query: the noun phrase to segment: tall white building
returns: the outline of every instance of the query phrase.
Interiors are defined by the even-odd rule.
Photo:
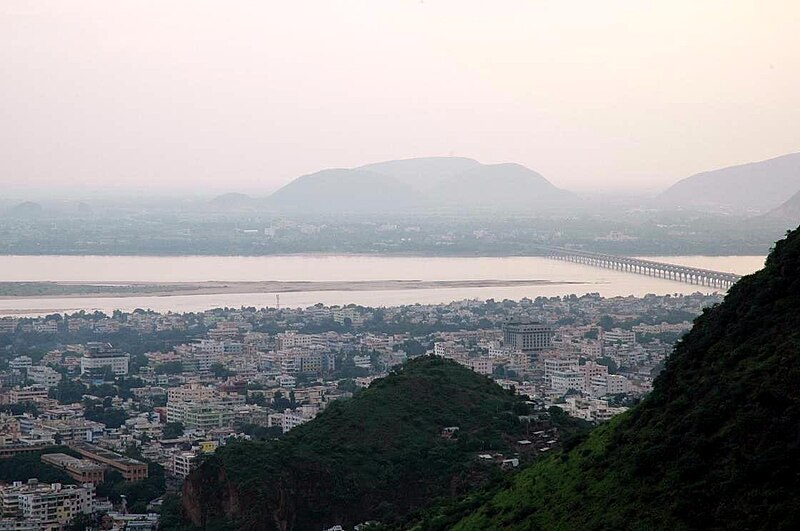
[[[546,381],[550,381],[551,376],[556,373],[568,372],[578,365],[578,360],[574,358],[546,358],[544,361],[544,376]]]
[[[62,376],[61,374],[50,367],[46,366],[33,366],[28,369],[27,374],[28,378],[36,384],[44,386],[48,388],[57,386],[61,380]]]
[[[180,478],[186,478],[195,467],[197,462],[197,453],[194,451],[183,451],[172,454],[169,461],[168,468],[171,474]]]
[[[87,344],[87,350],[81,359],[81,374],[90,373],[102,373],[106,368],[110,368],[115,376],[124,376],[128,374],[129,368],[130,355],[115,348],[109,343],[102,343],[95,342]]]
[[[308,347],[314,345],[324,346],[326,342],[324,337],[319,335],[299,334],[293,331],[286,332],[277,334],[276,339],[276,350],[282,350],[297,347]]]
[[[345,307],[343,308],[338,308],[333,310],[333,320],[337,323],[343,325],[349,322],[352,326],[357,328],[363,326],[368,316],[362,314],[358,309],[351,307]]]
[[[632,345],[636,342],[636,333],[632,330],[626,330],[615,328],[608,331],[604,331],[602,336],[603,340],[606,344],[611,344],[620,343]]]
[[[503,343],[504,347],[529,353],[548,349],[552,347],[552,340],[554,332],[551,326],[537,322],[531,321],[517,321],[503,323]]]
[[[550,386],[555,393],[564,394],[571,390],[583,392],[584,390],[584,377],[582,373],[575,371],[567,371],[563,372],[555,372],[550,377]]]
[[[32,366],[32,359],[28,356],[23,355],[16,357],[9,361],[9,369],[16,370],[26,370]]]

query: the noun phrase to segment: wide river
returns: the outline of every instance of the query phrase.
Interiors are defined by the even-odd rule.
[[[650,277],[535,257],[400,257],[345,255],[291,255],[258,257],[216,256],[154,257],[150,256],[0,256],[0,282],[27,281],[140,282],[265,281],[464,280],[543,280],[550,284],[504,287],[472,287],[386,290],[297,291],[280,294],[280,305],[286,307],[306,307],[317,303],[386,306],[420,303],[443,303],[464,299],[515,299],[597,292],[605,296],[706,292],[714,291],[709,288]],[[40,315],[45,313],[100,310],[109,313],[115,309],[130,311],[137,308],[178,312],[203,310],[216,307],[276,306],[276,295],[267,293],[229,293],[221,294],[115,297],[0,298],[0,315]],[[667,256],[647,259],[746,275],[761,268],[764,256]]]

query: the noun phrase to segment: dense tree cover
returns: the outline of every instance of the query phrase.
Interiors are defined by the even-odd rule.
[[[22,354],[30,356],[36,364],[47,352],[67,344],[83,344],[93,341],[107,341],[131,355],[130,373],[135,374],[140,367],[147,364],[146,352],[168,350],[179,344],[190,342],[193,338],[203,334],[206,329],[199,323],[189,329],[158,331],[144,334],[124,327],[117,332],[101,334],[96,334],[89,329],[72,332],[62,330],[57,334],[48,334],[33,332],[17,332],[13,334],[0,334],[0,348],[3,348],[3,355],[9,359]],[[104,314],[96,312],[100,315],[85,314],[85,318],[106,318]],[[73,315],[82,316],[81,311]]]
[[[106,513],[98,513],[84,514],[80,513],[65,527],[65,531],[84,531],[88,530],[101,529],[102,520]]]
[[[425,354],[429,346],[423,344],[419,341],[415,339],[410,339],[405,341],[394,350],[403,350],[410,357],[416,357]],[[492,323],[487,323],[486,328],[490,328]]]
[[[219,449],[187,480],[183,497],[185,510],[199,523],[213,526],[222,523],[239,529],[275,529],[280,528],[313,529],[337,522],[351,526],[368,519],[399,522],[405,515],[431,503],[436,498],[467,492],[502,474],[498,466],[483,466],[476,458],[479,452],[511,452],[514,442],[523,436],[526,426],[519,420],[518,412],[528,412],[521,399],[487,379],[451,361],[425,356],[411,361],[349,400],[334,402],[314,420],[296,428],[275,441],[231,443]],[[459,426],[458,436],[449,440],[441,436],[442,427]]]
[[[182,361],[170,361],[162,363],[156,365],[154,370],[156,374],[165,374],[169,375],[180,374],[183,370],[183,366]]]
[[[179,422],[168,422],[164,425],[163,432],[163,439],[175,439],[183,436],[184,432],[184,427],[183,423]]]
[[[655,383],[653,392],[638,406],[595,430],[587,440],[522,472],[509,489],[503,489],[477,507],[468,508],[456,530],[527,529],[800,529],[800,393],[800,231],[795,231],[776,245],[762,271],[744,278],[731,289],[722,304],[706,310],[679,344]]]
[[[184,521],[181,514],[181,498],[177,495],[168,493],[164,496],[164,500],[161,509],[161,513],[160,528],[173,531],[195,531],[198,529],[190,523]]]
[[[255,440],[259,440],[263,441],[277,438],[282,435],[282,430],[280,426],[266,427],[254,424],[242,424],[239,428],[240,431],[250,436]]]
[[[117,504],[125,496],[129,512],[136,513],[147,513],[147,503],[165,494],[166,488],[165,473],[163,467],[151,461],[148,465],[148,478],[138,481],[125,481],[119,472],[112,470],[106,472],[105,480],[97,489],[97,494],[108,498]]]
[[[211,373],[217,378],[226,378],[233,375],[234,373],[228,369],[221,363],[217,362],[212,364],[210,368]]]
[[[5,404],[0,407],[0,412],[16,416],[28,413],[34,416],[39,416],[39,409],[37,403],[33,402],[21,402],[23,403],[11,404]]]
[[[118,428],[123,425],[128,416],[124,409],[112,407],[104,407],[101,405],[97,405],[86,409],[83,416],[88,420],[99,422],[110,428]]]

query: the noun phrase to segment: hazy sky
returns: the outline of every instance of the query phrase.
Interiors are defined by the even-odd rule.
[[[539,171],[558,186],[575,189],[632,187],[657,189],[694,172],[800,151],[800,2],[795,0],[527,1],[478,0],[250,1],[1,0],[0,5],[0,182],[6,190],[30,187],[87,189],[120,188],[268,192],[301,174],[328,167],[347,167],[387,159],[453,154],[490,162],[517,161]]]

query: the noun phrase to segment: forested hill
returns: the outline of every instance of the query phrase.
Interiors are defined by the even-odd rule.
[[[282,438],[268,442],[233,443],[223,447],[191,474],[183,488],[183,514],[197,526],[216,529],[306,530],[328,528],[338,524],[348,529],[359,523],[375,519],[387,524],[397,523],[410,512],[424,508],[441,496],[460,496],[508,475],[496,465],[487,465],[476,458],[479,453],[517,453],[524,463],[528,452],[538,454],[538,450],[515,445],[529,430],[544,429],[549,421],[522,423],[518,416],[527,413],[528,406],[522,399],[488,379],[450,360],[425,356],[412,360],[350,399],[334,402],[313,420],[293,429]],[[452,438],[441,437],[443,428],[456,426],[460,429]]]
[[[732,288],[722,304],[706,311],[676,348],[648,398],[641,405],[595,431],[586,440],[566,454],[554,455],[518,475],[512,488],[504,490],[453,527],[463,530],[512,529],[640,529],[800,529],[800,233],[797,229],[776,245],[763,270],[741,280]]]

